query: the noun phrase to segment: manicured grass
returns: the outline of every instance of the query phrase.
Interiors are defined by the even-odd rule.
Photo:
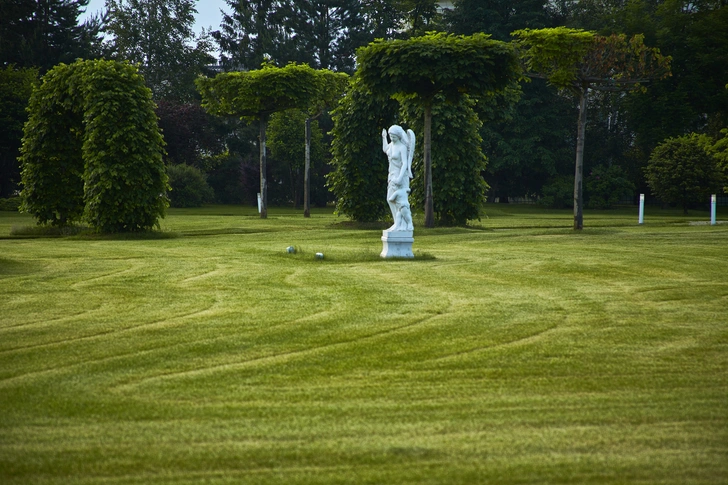
[[[487,216],[471,228],[415,229],[415,261],[382,261],[379,229],[362,229],[321,209],[305,220],[297,210],[273,209],[263,222],[251,208],[221,207],[170,211],[161,228],[177,237],[153,239],[79,235],[59,238],[10,237],[11,228],[33,223],[24,215],[0,213],[0,484],[464,483],[664,483],[728,483],[728,225],[692,226],[686,222],[708,219],[705,211],[684,216],[648,207],[645,226],[637,226],[635,208],[585,215],[585,231],[573,233],[570,212],[490,205]],[[300,249],[294,256],[285,252],[290,244]]]

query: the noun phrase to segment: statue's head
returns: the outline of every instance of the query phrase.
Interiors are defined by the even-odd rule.
[[[388,132],[393,142],[397,141],[394,137],[403,142],[407,145],[407,137],[406,133],[402,127],[398,125],[393,125],[389,128]]]

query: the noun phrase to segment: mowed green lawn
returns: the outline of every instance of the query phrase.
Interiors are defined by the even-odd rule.
[[[706,211],[683,215],[648,207],[645,226],[638,226],[636,209],[585,213],[585,231],[574,233],[569,212],[520,207],[488,206],[488,217],[472,228],[415,229],[415,261],[380,261],[380,230],[357,228],[323,210],[304,220],[300,212],[274,208],[264,222],[248,208],[222,207],[171,211],[161,226],[179,237],[154,239],[92,237],[10,238],[10,226],[32,224],[26,216],[0,212],[0,484],[233,484],[242,483],[471,484],[571,483],[728,484],[728,225],[688,225],[688,221],[706,221]],[[296,256],[285,253],[290,244],[300,249]]]

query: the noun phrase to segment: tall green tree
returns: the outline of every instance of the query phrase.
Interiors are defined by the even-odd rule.
[[[195,98],[194,79],[204,71],[205,66],[215,60],[210,54],[212,47],[211,39],[207,35],[195,36],[193,29],[196,0],[106,0],[107,19],[104,30],[111,35],[112,39],[108,45],[114,58],[140,64],[140,70],[152,92],[155,99],[188,100]]]
[[[211,34],[218,44],[221,52],[220,60],[226,71],[259,69],[265,62],[271,62],[284,64],[290,61],[298,61],[295,45],[290,32],[286,31],[284,24],[291,10],[290,0],[225,0],[231,12],[231,14],[224,13],[219,30]]]
[[[434,227],[434,213],[431,152],[432,108],[436,96],[443,95],[447,101],[457,101],[462,93],[471,93],[475,96],[492,95],[513,85],[520,75],[520,67],[513,49],[509,44],[491,39],[486,34],[475,34],[471,36],[458,36],[439,33],[405,40],[377,41],[358,51],[359,75],[362,81],[372,92],[414,101],[423,107],[423,130],[425,227]]]
[[[93,16],[83,23],[79,23],[78,18],[84,12],[89,0],[5,0],[0,3],[0,68],[11,64],[20,67],[37,67],[42,74],[60,62],[70,63],[79,58],[89,59],[99,55],[101,40],[99,36],[100,20]]]
[[[579,117],[577,135],[574,186],[574,229],[579,230],[583,229],[583,167],[587,102],[589,90],[618,91],[627,91],[641,89],[643,84],[653,78],[660,78],[669,75],[670,58],[662,56],[658,50],[644,45],[642,36],[635,36],[630,39],[623,35],[600,36],[588,31],[559,27],[546,29],[515,31],[525,63],[530,75],[543,77],[556,87],[569,90],[575,94],[579,101]]]

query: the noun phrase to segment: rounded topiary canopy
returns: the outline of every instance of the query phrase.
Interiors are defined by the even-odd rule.
[[[23,208],[41,223],[64,225],[83,218],[96,229],[105,232],[137,231],[153,228],[164,215],[167,205],[167,177],[162,158],[164,142],[158,128],[150,91],[133,65],[114,61],[94,60],[58,65],[44,76],[42,85],[33,93],[29,105],[29,119],[25,127],[21,152]]]

